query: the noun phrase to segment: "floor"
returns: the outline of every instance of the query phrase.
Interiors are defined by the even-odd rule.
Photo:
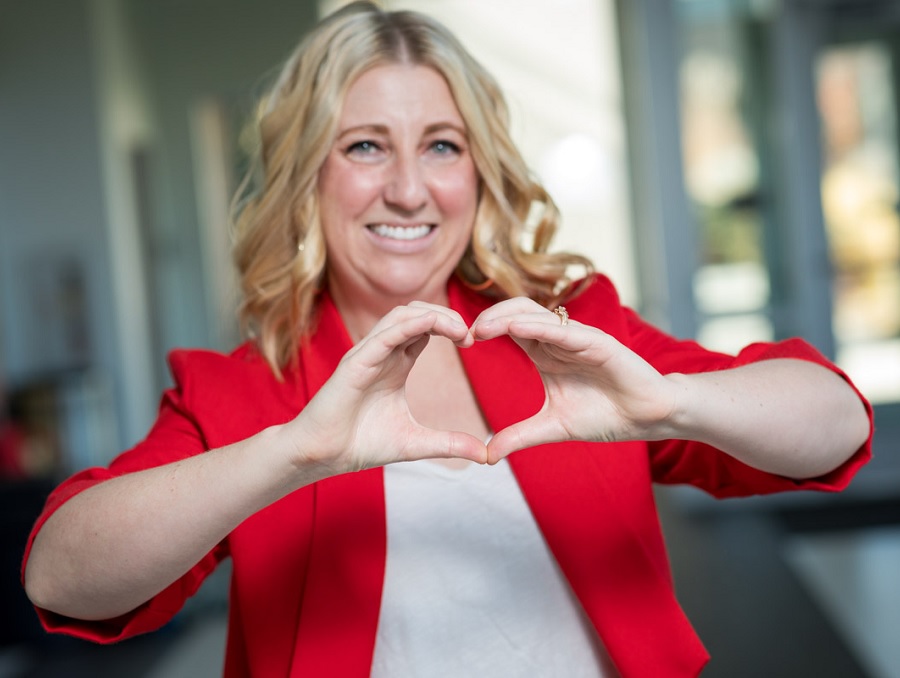
[[[667,491],[659,491],[659,502],[680,600],[713,658],[703,678],[804,678],[900,678],[900,655],[895,642],[900,630],[900,501],[838,508],[755,508],[752,503],[723,510],[708,510]],[[0,649],[0,678],[199,678],[221,676],[225,626],[224,596],[227,571],[219,574],[178,620],[160,632],[110,647],[100,647],[56,637]]]
[[[223,604],[190,610],[160,631],[113,645],[101,646],[58,636],[48,636],[36,643],[22,644],[0,651],[0,678],[220,678],[222,674],[227,614]]]
[[[900,645],[897,641],[900,634],[900,591],[900,527],[877,527],[846,534],[812,535],[793,539],[786,550],[788,561],[802,576],[812,596],[869,675],[885,677],[900,676]]]
[[[672,496],[662,492],[659,500],[679,598],[712,656],[704,678],[806,678],[900,678],[896,640],[900,631],[900,501],[830,505],[760,507],[746,500],[726,502],[730,508],[714,510],[684,510]]]

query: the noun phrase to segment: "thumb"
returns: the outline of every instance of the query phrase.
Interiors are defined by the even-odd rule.
[[[497,432],[487,444],[488,463],[495,464],[513,452],[545,443],[567,440],[569,436],[557,420],[546,416],[541,412],[531,417],[511,425]]]
[[[487,447],[483,441],[469,434],[455,431],[442,431],[430,429],[423,429],[420,435],[410,437],[407,459],[410,460],[436,458],[455,458],[464,459],[481,464],[487,463],[488,459]]]

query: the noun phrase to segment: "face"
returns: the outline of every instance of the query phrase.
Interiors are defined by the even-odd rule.
[[[446,284],[469,243],[477,207],[478,177],[468,145],[465,125],[443,76],[429,67],[393,63],[371,69],[358,78],[349,89],[340,116],[337,137],[321,169],[317,185],[320,214],[328,255],[327,274],[333,298],[389,308],[415,299],[443,303],[446,297]]]

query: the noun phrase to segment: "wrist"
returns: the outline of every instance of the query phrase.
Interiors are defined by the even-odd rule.
[[[652,428],[653,439],[695,439],[698,434],[698,420],[694,414],[696,410],[694,404],[697,399],[696,391],[698,384],[697,375],[678,373],[673,373],[663,376],[671,387],[670,405],[663,416],[657,420]]]
[[[332,436],[327,437],[317,434],[317,430],[311,430],[310,423],[302,412],[298,417],[284,424],[271,427],[263,432],[267,438],[267,442],[277,453],[278,459],[277,464],[290,491],[345,472],[337,467],[338,457],[334,449],[334,440]]]

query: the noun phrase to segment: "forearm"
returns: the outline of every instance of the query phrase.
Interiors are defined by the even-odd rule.
[[[242,442],[167,465],[110,479],[75,496],[51,515],[37,535],[25,571],[26,592],[36,605],[63,615],[83,619],[105,619],[123,614],[142,604],[184,574],[245,518],[305,483],[281,452],[282,427],[267,430]]]
[[[731,370],[688,375],[676,374],[668,377],[677,387],[677,404],[670,420],[668,437],[695,440],[711,444],[757,469],[799,479],[820,476],[838,467],[860,447],[869,435],[869,421],[863,404],[849,385],[838,375],[823,367],[807,361],[780,359],[756,363]]]

